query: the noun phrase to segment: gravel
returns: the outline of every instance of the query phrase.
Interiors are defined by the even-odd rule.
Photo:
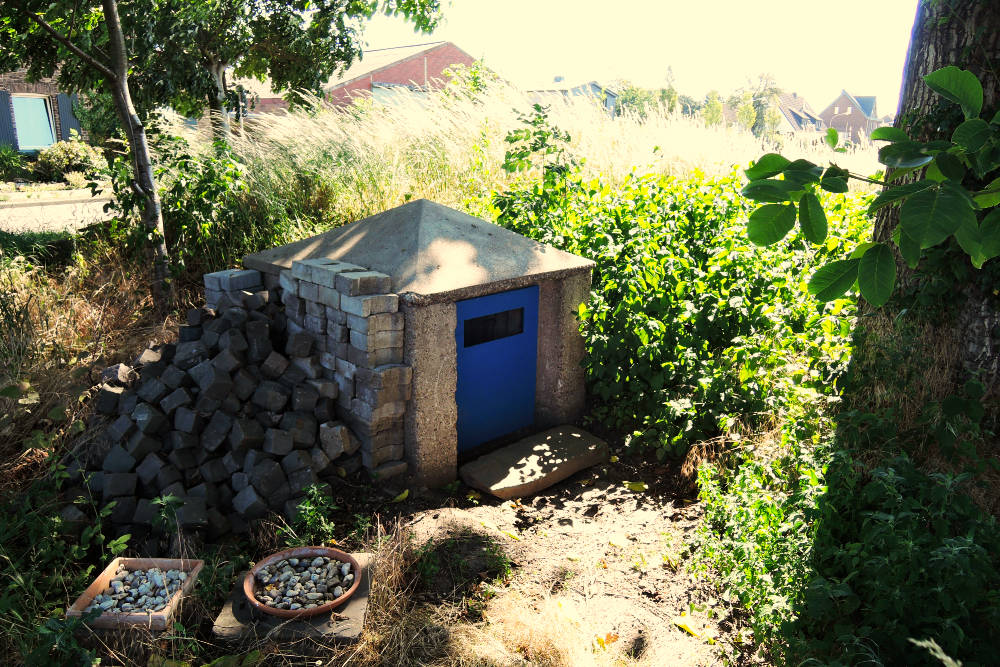
[[[188,576],[186,572],[179,570],[169,570],[165,572],[156,567],[146,570],[127,570],[121,565],[107,588],[103,593],[96,596],[86,610],[100,609],[104,613],[151,613],[165,609],[169,600],[179,592]]]
[[[255,575],[259,586],[254,596],[260,603],[274,608],[287,610],[310,609],[326,604],[341,597],[353,584],[355,577],[351,564],[324,557],[311,558],[293,558],[285,559],[264,567]]]

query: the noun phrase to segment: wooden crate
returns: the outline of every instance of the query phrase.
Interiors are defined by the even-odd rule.
[[[179,592],[173,595],[165,608],[157,612],[123,613],[113,613],[105,612],[88,623],[92,628],[111,629],[133,626],[144,626],[155,631],[161,631],[166,629],[179,604],[182,597],[189,595],[203,566],[204,561],[191,559],[141,558],[119,558],[114,559],[66,611],[67,618],[82,616],[93,599],[107,589],[121,565],[127,570],[158,568],[165,572],[172,569],[185,571],[188,575]]]

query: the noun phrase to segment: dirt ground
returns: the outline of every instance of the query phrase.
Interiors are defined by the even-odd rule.
[[[472,589],[472,597],[484,602],[480,617],[467,627],[451,629],[467,646],[434,664],[699,665],[725,664],[733,646],[743,638],[737,611],[717,599],[710,583],[696,577],[688,566],[694,534],[701,515],[700,506],[680,492],[676,468],[640,468],[615,462],[579,474],[531,498],[504,502],[476,496],[463,486],[452,506],[419,511],[401,521],[417,548],[428,543],[444,546],[454,560],[480,567],[484,544],[496,544],[512,562],[506,582]],[[431,606],[448,599],[448,591],[433,590],[422,595]],[[647,490],[632,491],[625,482],[647,478]],[[479,575],[480,580],[496,576],[496,567]]]

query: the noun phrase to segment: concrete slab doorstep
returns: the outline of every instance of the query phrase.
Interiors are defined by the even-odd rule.
[[[462,480],[468,485],[502,499],[508,499],[532,495],[561,481],[578,472],[608,459],[608,448],[605,442],[593,435],[574,426],[563,425],[528,437],[490,453],[462,466],[459,471]]]
[[[335,609],[333,613],[300,619],[287,620],[275,616],[258,613],[247,602],[243,589],[243,582],[246,572],[240,573],[235,586],[213,626],[213,632],[216,637],[229,641],[266,637],[273,640],[290,641],[311,638],[341,643],[355,643],[361,635],[369,602],[371,553],[354,553],[355,557],[362,569],[362,580],[353,596],[342,606]]]

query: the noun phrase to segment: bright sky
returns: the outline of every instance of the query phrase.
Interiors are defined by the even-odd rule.
[[[876,95],[879,114],[895,113],[903,65],[918,0],[840,0],[822,5],[814,0],[453,0],[445,9],[445,23],[431,36],[417,35],[403,20],[378,17],[368,26],[365,37],[370,49],[440,40],[451,41],[516,84],[528,88],[541,87],[560,74],[570,81],[627,79],[646,87],[664,86],[668,67],[672,67],[678,91],[698,98],[714,88],[726,95],[763,72],[772,74],[781,88],[804,96],[818,113],[844,89],[855,95]]]

